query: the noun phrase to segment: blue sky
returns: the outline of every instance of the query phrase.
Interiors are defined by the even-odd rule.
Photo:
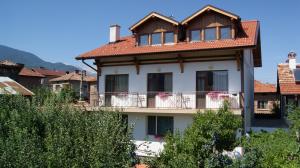
[[[300,11],[298,11],[300,6],[300,1],[296,0],[275,1],[271,0],[189,0],[113,0],[106,1],[92,0],[0,0],[0,44],[31,52],[41,57],[42,59],[53,62],[62,62],[83,67],[84,65],[74,59],[74,57],[84,52],[88,51],[108,42],[109,28],[111,24],[117,24],[121,25],[121,35],[130,35],[129,27],[147,14],[152,11],[160,12],[167,16],[172,15],[179,21],[206,5],[211,4],[218,7],[232,12],[238,15],[245,20],[258,19],[261,23],[261,32],[263,67],[255,69],[255,78],[267,82],[276,83],[276,68],[277,64],[286,60],[288,52],[292,50],[300,54]]]

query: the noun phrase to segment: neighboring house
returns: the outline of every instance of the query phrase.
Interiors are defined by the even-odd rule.
[[[96,78],[91,76],[87,76],[85,72],[81,73],[78,71],[74,71],[76,72],[69,73],[57,78],[54,78],[49,81],[51,83],[53,91],[56,92],[61,91],[62,88],[71,88],[76,93],[76,97],[80,98],[80,94],[83,100],[89,100],[90,96],[89,90],[90,86],[90,83],[92,83],[96,81]]]
[[[277,115],[274,113],[278,112],[280,112],[275,110],[279,110],[279,102],[276,85],[275,84],[271,84],[263,83],[259,81],[255,80],[254,87],[254,107],[255,113],[256,115],[263,114],[272,114]]]
[[[254,67],[261,67],[260,24],[257,20],[243,21],[239,16],[212,6],[206,6],[180,22],[155,12],[151,13],[130,27],[132,35],[120,38],[120,26],[114,25],[110,27],[110,39],[109,43],[79,56],[75,58],[83,61],[93,59],[97,67],[99,99],[98,106],[118,108],[127,116],[128,123],[134,123],[133,138],[138,141],[157,141],[169,131],[173,132],[178,129],[181,133],[192,122],[194,114],[200,110],[211,109],[218,109],[222,104],[224,100],[228,100],[231,104],[230,108],[235,114],[243,117],[246,131],[250,129],[252,119],[254,115]]]
[[[66,71],[54,70],[47,69],[43,67],[39,67],[41,68],[34,68],[34,72],[35,71],[43,75],[44,76],[46,77],[42,79],[42,84],[43,86],[47,86],[50,87],[50,85],[49,80],[59,77],[60,77],[66,74],[67,73]]]
[[[18,75],[20,71],[21,71],[24,66],[23,64],[19,64],[12,62],[8,60],[4,60],[0,61],[0,76],[5,76],[15,80],[18,80]]]
[[[34,89],[42,86],[42,80],[46,77],[43,75],[31,68],[23,67],[19,74],[18,81],[18,82],[27,88],[32,89]]]
[[[13,80],[8,77],[6,77],[0,76],[0,96],[1,94],[18,95],[29,96],[29,97],[34,95],[34,93],[29,90],[25,87]]]
[[[296,53],[292,52],[291,51],[288,55],[288,59],[287,59],[286,63],[284,63],[278,64],[277,71],[278,85],[278,89],[280,94],[281,108],[282,116],[286,116],[287,110],[287,106],[290,105],[295,105],[296,107],[300,107],[300,64],[297,64],[296,59]]]

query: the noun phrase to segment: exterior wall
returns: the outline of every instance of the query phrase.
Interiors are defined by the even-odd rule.
[[[18,75],[21,70],[24,67],[22,66],[6,66],[0,65],[0,76],[3,76],[8,77],[16,81],[17,81],[19,76]]]
[[[42,78],[38,77],[19,76],[18,78],[18,82],[24,86],[29,89],[32,89],[43,86],[41,84],[41,82]]]
[[[147,92],[147,73],[157,73],[172,72],[173,76],[173,93],[182,93],[190,97],[192,103],[190,104],[189,108],[195,108],[196,106],[195,96],[196,86],[196,71],[223,70],[228,70],[228,89],[229,93],[234,93],[238,95],[241,91],[241,73],[237,70],[237,66],[236,61],[216,61],[212,62],[204,62],[188,63],[184,63],[184,73],[181,74],[179,64],[164,64],[142,65],[140,68],[140,72],[137,76],[135,66],[126,66],[102,67],[102,74],[99,78],[99,87],[100,97],[105,91],[105,76],[113,74],[129,74],[129,93],[136,92],[146,94]]]
[[[93,82],[89,83],[89,101],[91,102],[89,102],[91,106],[97,106],[98,100],[96,99],[98,99],[97,84],[96,82]]]
[[[80,95],[80,81],[60,81],[62,82],[58,82],[52,83],[52,89],[54,92],[58,92],[59,91],[63,88],[65,87],[63,86],[69,85],[71,89],[75,92],[77,98],[78,97],[79,99]],[[89,86],[87,82],[83,82],[84,89],[83,90],[83,98],[86,100],[90,99],[89,98]],[[57,90],[56,90],[56,86],[57,86],[61,89]]]
[[[254,96],[254,112],[258,114],[260,113],[261,114],[270,114],[274,112],[272,112],[273,108],[273,104],[276,103],[277,99],[277,94],[275,93],[255,93]],[[258,109],[258,101],[267,101],[268,103],[268,108],[266,109]]]
[[[156,139],[153,135],[147,135],[147,116],[157,116],[157,114],[146,114],[128,113],[128,124],[133,126],[133,136],[134,140],[139,140],[156,141],[160,141],[160,139]],[[165,114],[158,114],[161,116],[173,116],[174,118],[174,132],[178,130],[181,133],[192,123],[193,119],[193,115],[187,115],[173,114],[169,114],[163,115]]]
[[[253,58],[253,54],[251,49],[244,49],[243,53],[243,64],[244,72],[243,70],[244,80],[244,105],[244,122],[245,131],[250,131],[251,123],[251,122],[254,117],[254,73]]]

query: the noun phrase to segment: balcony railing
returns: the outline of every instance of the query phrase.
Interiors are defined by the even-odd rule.
[[[224,101],[228,101],[231,109],[237,109],[241,108],[240,97],[240,93],[224,92],[215,91],[211,92],[186,92],[180,93],[158,92],[149,92],[145,93],[135,92],[108,92],[102,93],[93,97],[98,97],[97,99],[91,100],[94,105],[105,107],[128,108],[147,108],[170,109],[216,109],[222,106]]]

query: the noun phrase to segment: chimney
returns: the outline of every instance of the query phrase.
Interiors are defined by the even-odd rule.
[[[120,40],[120,26],[118,25],[111,25],[110,28],[110,32],[109,43],[114,43]]]
[[[287,63],[289,64],[289,68],[292,70],[296,69],[296,63],[297,65],[296,60],[296,55],[298,55],[294,52],[289,52],[288,57]]]

